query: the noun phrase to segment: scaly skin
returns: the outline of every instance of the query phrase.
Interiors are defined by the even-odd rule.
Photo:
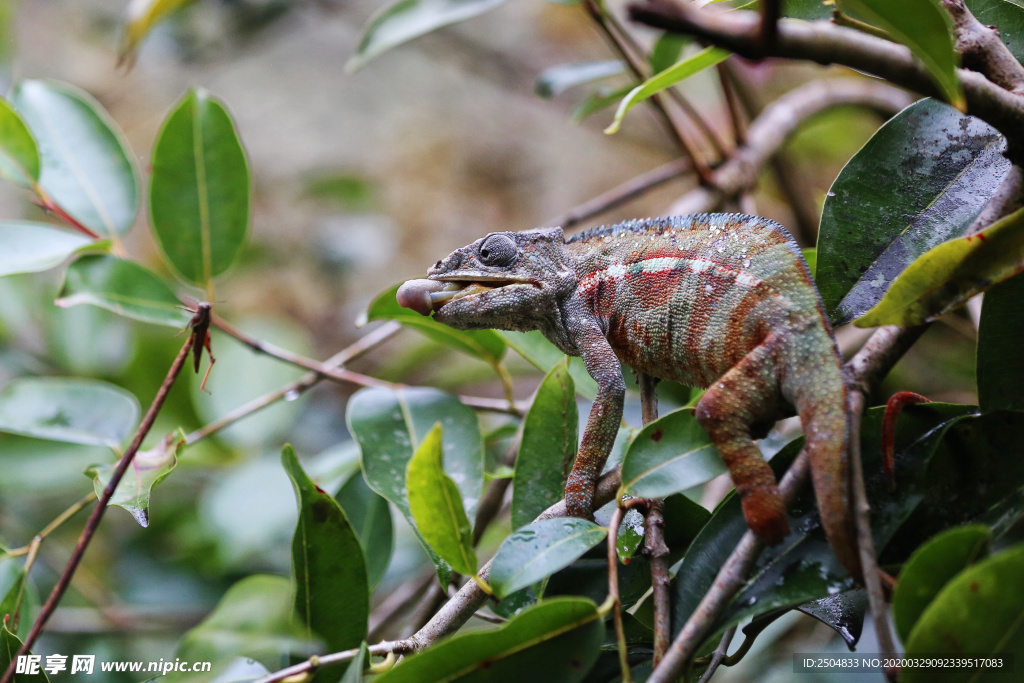
[[[399,291],[399,302],[458,329],[539,330],[566,354],[580,356],[599,388],[566,489],[566,505],[573,516],[590,517],[595,482],[609,454],[621,418],[625,388],[619,361],[644,374],[707,389],[694,413],[723,457],[741,499],[748,525],[765,543],[779,544],[790,529],[773,473],[761,457],[753,438],[783,413],[786,404],[795,407],[803,426],[815,490],[825,531],[838,557],[854,577],[860,574],[847,497],[846,456],[850,421],[841,359],[817,291],[797,244],[781,225],[767,219],[735,214],[711,214],[629,222],[590,230],[566,241],[560,228],[493,233],[449,255],[428,271],[428,280],[410,281]]]

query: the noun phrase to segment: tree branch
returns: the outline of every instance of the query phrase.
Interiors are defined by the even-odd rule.
[[[754,59],[770,56],[809,60],[822,64],[838,64],[881,77],[895,84],[929,96],[941,96],[926,67],[904,46],[826,22],[780,21],[775,45],[763,52],[758,49],[759,41],[754,40],[761,19],[757,13],[746,11],[722,13],[694,9],[673,0],[647,0],[633,3],[628,8],[633,19],[658,28],[694,36],[717,46]],[[999,129],[1007,137],[1011,158],[1019,157],[1024,151],[1024,96],[999,87],[977,72],[959,68],[958,77],[966,98],[969,112]]]
[[[961,0],[941,0],[941,4],[953,19],[956,51],[960,53],[964,67],[979,72],[997,85],[1017,94],[1024,95],[1024,69],[1000,38],[998,30],[980,23]]]

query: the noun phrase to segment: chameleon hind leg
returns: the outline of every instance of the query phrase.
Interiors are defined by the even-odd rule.
[[[780,399],[770,338],[753,350],[718,380],[711,384],[696,406],[695,417],[708,434],[727,466],[734,485],[741,498],[743,511],[749,527],[759,538],[770,545],[779,544],[789,531],[785,505],[779,493],[774,473],[762,456],[751,434],[753,428],[774,412],[773,408]]]

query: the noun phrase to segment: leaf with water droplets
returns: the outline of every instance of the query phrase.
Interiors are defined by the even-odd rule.
[[[109,504],[119,506],[128,511],[144,529],[149,526],[149,506],[152,489],[167,477],[177,464],[177,457],[184,445],[184,441],[175,433],[170,433],[153,449],[138,452],[114,492]],[[105,465],[93,465],[84,472],[94,481],[94,488],[97,496],[101,496],[117,467],[117,462]]]
[[[491,565],[489,580],[496,596],[500,598],[533,584],[567,566],[605,538],[607,530],[590,521],[576,518],[554,518],[532,523],[515,532],[502,543]]]

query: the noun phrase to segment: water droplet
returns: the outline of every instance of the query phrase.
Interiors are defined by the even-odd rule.
[[[750,259],[744,259],[742,263],[743,267],[746,268],[750,267],[751,263]]]
[[[289,402],[297,400],[301,396],[301,392],[295,389],[292,389],[285,393],[282,400]]]

